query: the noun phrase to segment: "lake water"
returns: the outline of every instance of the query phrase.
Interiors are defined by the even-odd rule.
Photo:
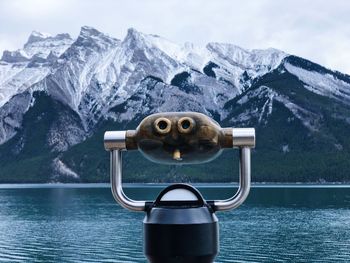
[[[108,188],[102,185],[74,188],[65,186],[23,187],[2,186],[0,190],[0,262],[146,262],[142,250],[142,225],[143,213],[128,212],[115,203]],[[217,213],[220,223],[220,236],[221,250],[215,262],[350,262],[350,186],[319,187],[315,186],[262,186],[253,188],[247,202],[235,211]],[[153,186],[145,190],[143,185],[127,187],[126,192],[134,198],[154,198],[161,188]],[[218,186],[210,188],[201,185],[200,189],[206,197],[216,199],[228,197],[235,189]]]

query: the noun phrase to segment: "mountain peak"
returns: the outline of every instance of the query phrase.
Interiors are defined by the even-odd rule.
[[[141,35],[142,37],[143,33],[142,33],[136,29],[132,27],[130,28],[128,28],[127,33],[127,35],[133,35],[137,36]]]
[[[127,30],[127,34],[124,40],[125,41],[139,41],[145,38],[145,35],[134,28],[130,28]]]
[[[44,40],[50,37],[51,37],[51,35],[46,33],[44,33],[37,31],[34,30],[30,35],[25,45],[26,45],[36,42]]]
[[[30,36],[41,38],[46,38],[51,37],[51,35],[47,33],[42,32],[34,30],[33,30]]]
[[[180,48],[177,44],[176,44],[158,35],[152,34],[145,34],[139,31],[134,28],[129,28],[127,32],[127,34],[123,41],[127,45],[130,47],[135,48],[135,47],[140,48],[144,48],[145,46],[150,47],[154,47],[160,50],[165,53],[173,53],[173,52],[175,48],[178,52]]]
[[[75,43],[78,45],[89,46],[93,45],[93,43],[100,43],[103,47],[106,43],[107,45],[111,44],[115,44],[119,40],[109,36],[92,27],[88,26],[82,26],[78,37]]]
[[[86,37],[93,36],[97,36],[103,34],[103,33],[92,27],[88,26],[82,26],[80,32],[79,36],[88,36]]]
[[[49,35],[51,34],[44,33],[37,31],[33,31],[30,35],[27,41],[24,46],[25,47],[31,46],[33,45],[37,45],[38,42],[49,41],[59,41],[61,40],[66,41],[66,40],[70,41],[72,40],[71,36],[67,33],[62,33],[58,34],[55,36]]]
[[[127,34],[125,37],[123,41],[124,45],[131,49],[143,49],[146,47],[152,46],[152,37],[149,35],[144,34],[134,28],[130,28],[127,30]]]

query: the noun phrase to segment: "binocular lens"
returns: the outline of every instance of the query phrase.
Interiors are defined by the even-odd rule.
[[[171,130],[171,121],[169,119],[165,118],[159,118],[155,120],[154,125],[156,131],[160,134],[166,134],[170,132]]]
[[[190,133],[193,129],[195,125],[195,121],[192,118],[188,117],[182,117],[184,118],[180,118],[178,122],[178,129],[180,133]]]
[[[188,129],[190,126],[190,121],[188,120],[184,120],[181,124],[182,128],[184,129]]]
[[[164,130],[166,129],[168,125],[167,122],[164,121],[164,120],[160,120],[162,121],[159,121],[158,125],[159,129]]]

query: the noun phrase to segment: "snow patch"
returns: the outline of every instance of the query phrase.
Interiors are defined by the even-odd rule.
[[[335,148],[340,151],[343,150],[343,146],[339,143],[335,144],[334,143]]]
[[[258,108],[247,110],[243,113],[238,116],[233,118],[232,121],[244,122],[252,118],[257,118],[258,122],[261,124],[265,116],[266,117],[265,125],[267,123],[267,117],[272,114],[273,108],[273,101],[275,100],[281,103],[298,119],[311,131],[318,131],[319,129],[320,116],[299,106],[291,101],[287,96],[278,93],[267,86],[261,86],[258,88],[248,92],[237,101],[238,105],[242,105],[248,102],[254,98],[264,101],[263,105],[260,110]],[[292,121],[292,119],[287,119],[288,122]]]
[[[280,95],[279,95],[274,98],[282,104],[293,113],[293,115],[301,121],[305,127],[307,127],[309,130],[314,132],[319,130],[319,128],[320,116],[299,106],[294,103],[290,101],[288,97]]]
[[[350,84],[342,80],[337,79],[334,75],[328,74],[322,74],[318,72],[306,70],[295,66],[289,63],[285,63],[285,68],[292,74],[298,77],[298,79],[305,83],[304,87],[310,91],[319,95],[324,96],[330,97],[338,100],[339,101],[345,101],[350,102]]]
[[[56,172],[60,175],[62,175],[70,177],[75,179],[79,179],[80,178],[79,175],[72,170],[57,157],[53,161],[53,167]]]
[[[287,143],[286,145],[282,145],[282,152],[284,153],[288,153],[290,151],[289,146]]]

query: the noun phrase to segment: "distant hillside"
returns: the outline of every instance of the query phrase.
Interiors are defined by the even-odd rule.
[[[103,150],[103,134],[105,130],[118,129],[134,129],[142,118],[151,113],[169,111],[196,111],[209,115],[225,127],[255,127],[257,132],[257,146],[252,154],[253,181],[276,182],[350,182],[350,76],[331,70],[299,57],[290,55],[276,49],[258,50],[247,50],[231,44],[209,43],[203,47],[191,44],[177,45],[156,35],[147,35],[130,28],[124,40],[113,38],[90,27],[83,27],[77,39],[73,39],[67,34],[50,36],[34,31],[22,49],[15,51],[5,51],[0,62],[0,182],[108,182],[109,154]],[[179,167],[155,165],[136,153],[127,153],[124,165],[127,182],[196,181],[228,181],[237,180],[238,161],[235,151],[227,151],[214,162],[204,165]]]

